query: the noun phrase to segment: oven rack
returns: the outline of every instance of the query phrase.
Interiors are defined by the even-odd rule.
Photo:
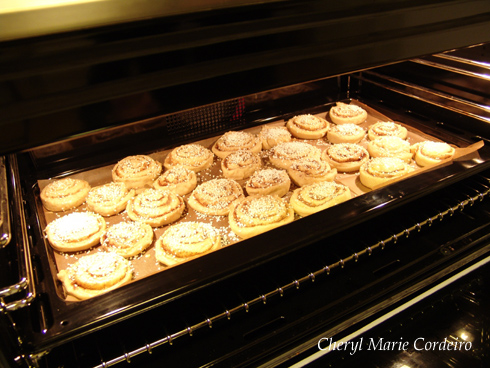
[[[389,236],[363,249],[313,272],[307,274],[288,283],[234,307],[190,326],[133,350],[124,353],[117,357],[107,361],[103,361],[93,368],[107,368],[123,362],[130,363],[132,358],[144,353],[152,354],[154,348],[167,344],[172,345],[176,339],[186,336],[192,336],[196,331],[207,328],[212,328],[214,323],[223,320],[230,320],[232,316],[240,312],[249,312],[250,308],[256,305],[266,304],[269,299],[276,297],[282,298],[286,292],[291,292],[298,289],[306,284],[314,283],[317,277],[324,275],[329,276],[332,271],[342,269],[348,265],[359,261],[360,257],[365,258],[370,256],[375,252],[383,251],[389,244],[396,244],[398,240],[404,237],[407,238],[414,232],[420,232],[423,228],[432,226],[434,222],[443,220],[454,215],[457,211],[462,212],[469,206],[473,206],[476,202],[481,202],[490,196],[490,179],[480,174],[472,184],[477,184],[478,188],[469,185],[465,188],[473,193],[464,193],[465,198],[452,205],[447,205],[444,210],[435,212],[432,216],[427,216],[423,221],[415,222],[410,226],[398,232],[393,233]]]

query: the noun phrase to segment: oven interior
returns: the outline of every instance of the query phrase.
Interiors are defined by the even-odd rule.
[[[488,46],[483,44],[358,72],[323,79],[223,101],[75,137],[8,156],[5,170],[8,181],[10,222],[22,225],[12,227],[12,241],[2,249],[2,280],[6,281],[2,294],[2,323],[17,339],[6,338],[5,344],[21,351],[18,360],[42,367],[58,367],[67,362],[79,367],[104,367],[131,362],[134,366],[155,367],[162,364],[196,366],[277,366],[300,354],[307,354],[320,336],[334,336],[361,325],[468,266],[476,263],[488,254],[490,174],[490,152],[487,146],[489,110],[487,70]],[[483,141],[478,157],[463,157],[451,163],[366,194],[352,201],[173,268],[121,288],[91,301],[70,303],[60,298],[60,286],[52,276],[56,271],[43,235],[37,180],[64,176],[112,163],[127,155],[148,153],[205,138],[215,137],[228,130],[238,130],[309,112],[326,112],[336,101],[355,99],[390,117],[460,147]]]

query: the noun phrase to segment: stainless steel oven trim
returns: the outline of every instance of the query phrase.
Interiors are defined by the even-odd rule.
[[[8,200],[7,179],[5,161],[5,157],[0,157],[0,248],[6,247],[9,243],[11,239],[10,213]]]

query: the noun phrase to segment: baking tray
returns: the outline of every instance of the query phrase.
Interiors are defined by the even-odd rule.
[[[157,238],[172,224],[154,228],[154,240],[152,246],[140,255],[131,259],[134,272],[133,282],[154,274],[162,272],[169,268],[156,260],[153,245]],[[174,223],[188,221],[199,221],[209,223],[218,229],[222,238],[222,247],[228,247],[241,241],[228,227],[228,216],[218,216],[204,215],[195,211],[187,204],[187,209],[178,221]],[[108,165],[70,175],[69,177],[87,180],[92,187],[112,182],[112,169],[114,165]],[[101,250],[100,244],[86,251],[71,253],[62,253],[54,250],[55,267],[53,273],[68,267],[81,257]],[[338,173],[334,181],[349,186],[353,198],[364,195],[372,190],[360,184],[358,173]],[[368,118],[360,126],[366,129],[371,125],[379,121],[393,121],[389,117],[358,101],[352,99],[351,103],[363,107],[368,113]],[[213,164],[210,168],[198,174],[198,185],[210,179],[222,177],[221,170],[221,158],[215,157]],[[428,140],[441,140],[436,137],[424,133],[400,121],[395,122],[406,127],[408,131],[408,140],[410,144]],[[478,160],[478,149],[484,145],[480,142],[464,147],[457,147],[453,160],[463,156],[473,155]],[[47,225],[55,219],[73,212],[82,212],[87,211],[85,204],[71,211],[57,212],[51,212],[44,209],[42,215]],[[119,214],[105,218],[108,227],[122,221],[131,221],[125,211]],[[414,172],[398,180],[401,180],[450,163],[451,159],[438,165],[422,168],[413,163]],[[162,163],[167,155],[174,147],[171,147],[148,154],[154,159]],[[293,139],[299,141],[305,141],[323,150],[331,144],[324,138],[312,140]],[[221,136],[217,136],[196,142],[210,149],[215,142]],[[269,151],[261,151],[263,167],[273,167],[268,160]],[[258,135],[263,125],[243,130]],[[284,126],[286,121],[278,120],[264,125],[271,126]],[[41,190],[52,180],[38,180],[39,189]],[[320,113],[312,114],[326,119],[331,122],[328,116],[328,110]],[[288,198],[297,187],[291,182],[291,188],[284,198]],[[366,147],[369,141],[367,135],[359,144]],[[70,296],[60,295],[70,301],[78,300]],[[237,181],[244,187],[247,179]],[[188,199],[189,194],[183,197]],[[56,279],[56,274],[51,275]]]

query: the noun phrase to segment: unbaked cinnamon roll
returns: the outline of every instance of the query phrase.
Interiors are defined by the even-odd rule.
[[[214,154],[210,150],[199,144],[186,144],[175,148],[168,154],[164,161],[164,167],[168,170],[176,166],[183,166],[188,169],[193,171],[196,173],[204,170],[208,168],[213,164]]]
[[[271,149],[271,154],[269,158],[270,162],[276,167],[282,169],[286,169],[290,167],[293,162],[303,159],[309,158],[311,159],[320,158],[322,152],[318,148],[306,142],[294,141],[279,144]]]
[[[399,158],[408,163],[411,161],[413,155],[411,151],[410,143],[398,137],[392,136],[382,136],[368,143],[367,149],[371,157],[394,157]]]
[[[183,262],[220,248],[221,246],[221,238],[219,232],[210,224],[198,222],[182,222],[171,226],[159,237],[155,244],[155,256],[158,261],[168,266]]]
[[[106,228],[106,223],[103,217],[97,214],[90,212],[74,212],[57,219],[48,224],[45,230],[46,237],[53,248],[58,251],[63,252],[74,252],[86,250],[98,244],[101,236],[104,232]]]
[[[248,238],[289,223],[294,220],[294,212],[287,202],[278,196],[270,195],[254,195],[243,198],[234,205],[229,214],[229,225],[232,231],[241,238]]]
[[[95,187],[90,190],[87,196],[86,203],[89,210],[97,213],[103,216],[110,216],[115,215],[123,211],[126,207],[127,203],[135,194],[135,189],[127,189],[125,183],[118,183],[112,182],[107,184]]]
[[[342,143],[338,144],[335,144],[328,147],[322,152],[322,159],[329,163],[332,167],[336,168],[340,172],[349,172],[347,173],[358,171],[362,164],[369,160],[369,153],[365,148],[357,144],[347,143]]]
[[[262,148],[268,150],[280,143],[287,142],[293,140],[291,134],[286,127],[275,127],[263,126],[259,134],[259,138],[261,139],[262,143]]]
[[[414,170],[406,162],[398,158],[392,157],[379,157],[371,159],[360,168],[360,173],[359,178],[362,184],[367,187],[372,189],[393,179],[401,177],[409,173]]]
[[[190,207],[199,212],[208,215],[227,215],[229,212],[233,204],[244,196],[243,190],[239,183],[231,179],[212,179],[197,186],[188,199],[188,203]]]
[[[175,193],[167,190],[161,190],[152,188],[144,191],[133,198],[128,202],[126,210],[129,217],[134,221],[139,221],[147,224],[153,227],[159,227],[174,222],[180,218],[186,207],[183,198]]]
[[[115,289],[130,281],[133,275],[133,271],[130,262],[125,258],[114,253],[102,252],[99,252],[81,257],[77,262],[69,266],[66,270],[60,270],[56,277],[61,281],[67,294],[82,300],[88,299]]]
[[[238,151],[232,152],[222,159],[221,165],[222,171],[224,177],[229,179],[240,180],[245,179],[249,177],[257,170],[263,165],[259,156],[259,155],[248,150],[240,150]]]
[[[348,104],[340,102],[336,102],[336,106],[334,106],[330,109],[329,114],[330,119],[336,124],[360,124],[364,122],[367,118],[367,112],[362,107],[352,104]]]
[[[162,164],[148,156],[144,155],[137,155],[133,156],[129,156],[119,161],[112,170],[112,177],[114,182],[121,182],[125,184],[128,189],[138,189],[147,187],[151,187],[154,181],[160,174],[162,170]]]
[[[407,129],[401,125],[391,121],[384,122],[380,121],[370,126],[368,130],[368,136],[370,140],[374,140],[377,138],[384,136],[393,136],[398,137],[402,139],[406,139],[408,134]]]
[[[264,169],[255,172],[247,182],[245,187],[246,191],[249,195],[275,195],[282,197],[289,191],[291,183],[289,176],[285,170],[271,169]]]
[[[327,138],[330,142],[334,144],[343,143],[358,143],[364,138],[366,134],[365,129],[355,124],[343,124],[341,125],[333,125],[330,129],[327,134]]]
[[[115,253],[126,258],[131,258],[141,253],[151,245],[153,240],[153,230],[150,225],[140,222],[127,222],[123,221],[115,224],[109,227],[105,233],[101,237],[101,245],[106,251]]]
[[[255,153],[259,153],[262,149],[262,143],[259,137],[253,134],[247,132],[239,131],[229,131],[221,136],[215,143],[212,148],[212,150],[218,157],[223,158],[230,153],[235,151],[247,149]]]
[[[152,186],[156,189],[170,190],[175,193],[183,196],[189,193],[194,190],[197,185],[197,177],[195,172],[181,165],[179,165],[171,168],[166,171],[156,179]]]
[[[292,181],[298,186],[302,186],[322,181],[333,181],[337,173],[337,169],[331,167],[326,161],[319,159],[304,159],[294,162],[292,165],[287,171]]]
[[[348,200],[351,198],[351,194],[350,190],[347,186],[333,182],[324,181],[304,186],[295,190],[290,199],[290,203],[295,212],[301,216],[306,216],[323,210]]]
[[[63,211],[75,208],[83,204],[91,187],[87,181],[79,179],[65,178],[63,179],[56,180],[50,183],[42,190],[40,195],[42,203],[47,210],[56,212],[59,211]]]
[[[316,116],[309,114],[305,114],[296,116],[288,120],[286,126],[293,136],[297,138],[306,139],[317,139],[321,138],[325,136],[329,129],[329,124],[326,120]]]
[[[455,149],[448,144],[444,142],[423,141],[425,142],[416,143],[410,148],[415,154],[415,162],[420,166],[428,166],[440,163],[442,161],[447,159],[451,159],[454,155]]]

